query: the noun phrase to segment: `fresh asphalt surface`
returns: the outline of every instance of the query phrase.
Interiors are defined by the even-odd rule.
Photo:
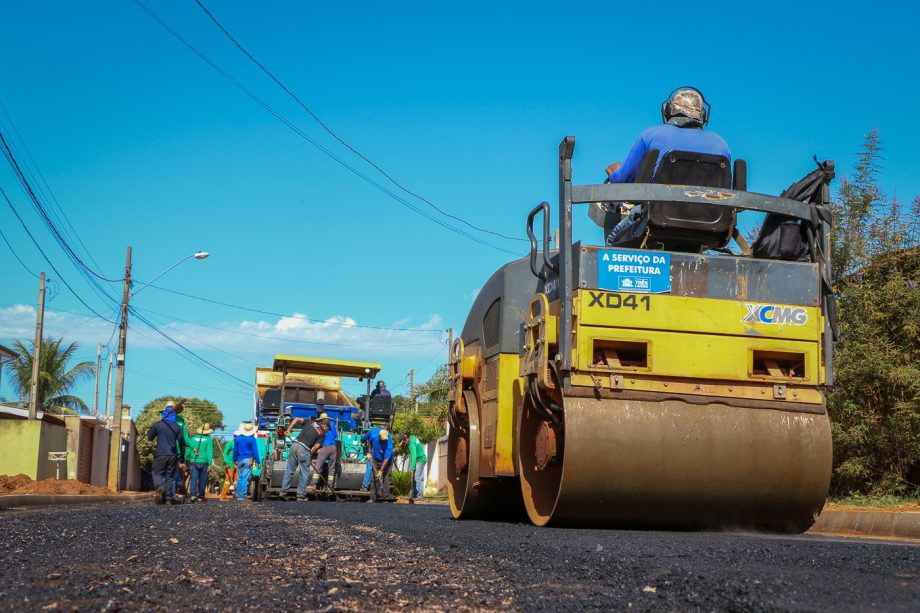
[[[452,520],[445,506],[315,502],[210,503],[167,507],[136,503],[35,508],[0,512],[0,610],[297,610],[419,609],[564,610],[920,610],[920,545],[903,542],[804,536],[534,528],[527,524]]]

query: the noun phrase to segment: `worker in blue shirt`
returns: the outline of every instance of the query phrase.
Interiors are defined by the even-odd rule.
[[[656,148],[659,152],[655,170],[663,157],[671,151],[685,151],[721,155],[731,161],[731,152],[725,140],[715,132],[704,130],[709,121],[709,105],[699,90],[691,87],[683,87],[675,89],[661,107],[663,124],[651,127],[642,132],[635,142],[623,163],[616,162],[606,168],[607,181],[611,183],[630,183],[635,181],[646,153]],[[608,238],[608,242],[618,235],[622,230],[636,222],[641,214],[641,207],[634,207],[630,213],[619,222]]]
[[[259,451],[255,436],[257,429],[252,422],[243,422],[235,435],[233,454],[233,459],[238,472],[238,479],[235,498],[238,502],[246,499],[253,467],[259,467]]]
[[[370,448],[366,460],[371,463],[374,474],[373,484],[370,490],[370,502],[376,502],[379,498],[387,501],[390,497],[390,474],[392,466],[393,452],[393,443],[388,431],[382,427],[375,427],[366,432],[361,438]]]
[[[317,488],[331,486],[330,475],[334,478],[335,474],[335,467],[337,459],[337,426],[335,420],[331,419],[326,412],[322,412],[316,420],[322,426],[325,431],[325,435],[320,448],[317,453],[313,468],[320,476],[320,482],[317,483]]]

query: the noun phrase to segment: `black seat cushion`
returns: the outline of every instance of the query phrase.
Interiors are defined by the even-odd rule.
[[[643,205],[643,214],[638,222],[616,237],[615,245],[633,247],[644,244],[648,247],[669,250],[698,252],[704,250],[724,247],[730,239],[736,223],[736,214],[733,209],[702,203],[649,202]],[[684,151],[672,151],[665,154],[655,170],[652,155],[657,160],[658,150],[648,152],[636,181],[660,184],[697,186],[730,189],[732,185],[732,175],[729,159],[718,155]]]

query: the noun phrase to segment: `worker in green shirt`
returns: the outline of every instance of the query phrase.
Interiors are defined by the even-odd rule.
[[[186,460],[191,472],[190,492],[190,502],[206,501],[206,490],[208,482],[208,474],[213,463],[213,442],[211,436],[214,430],[206,422],[203,426],[199,427],[186,448]]]
[[[167,401],[167,407],[172,406],[176,417],[176,423],[181,429],[186,450],[191,443],[191,440],[188,434],[187,426],[184,417],[180,414],[183,412],[186,399],[180,398],[177,402]],[[187,464],[182,463],[186,460],[180,453],[179,460],[179,464],[176,473],[176,492],[181,492],[185,486],[185,493],[188,494],[186,480],[186,476],[185,472],[188,468]]]
[[[230,440],[226,445],[223,452],[224,468],[224,482],[220,496],[221,500],[232,498],[230,492],[237,480],[237,470],[233,461],[234,441],[236,437],[234,433],[234,439]]]
[[[410,436],[406,433],[401,434],[401,441],[403,445],[407,445],[410,462],[411,480],[409,503],[414,503],[415,498],[419,498],[423,497],[426,473],[425,468],[427,461],[427,457],[425,447],[415,435]]]

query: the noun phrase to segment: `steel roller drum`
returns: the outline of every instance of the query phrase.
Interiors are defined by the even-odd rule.
[[[558,459],[540,470],[537,465],[540,430],[546,431],[544,416],[525,403],[520,426],[520,466],[523,497],[529,517],[536,525],[563,524],[650,527],[749,529],[800,532],[809,528],[823,507],[830,483],[832,455],[830,425],[827,415],[760,408],[742,408],[721,403],[691,404],[678,399],[658,401],[568,398],[564,400],[564,429],[556,442]]]

